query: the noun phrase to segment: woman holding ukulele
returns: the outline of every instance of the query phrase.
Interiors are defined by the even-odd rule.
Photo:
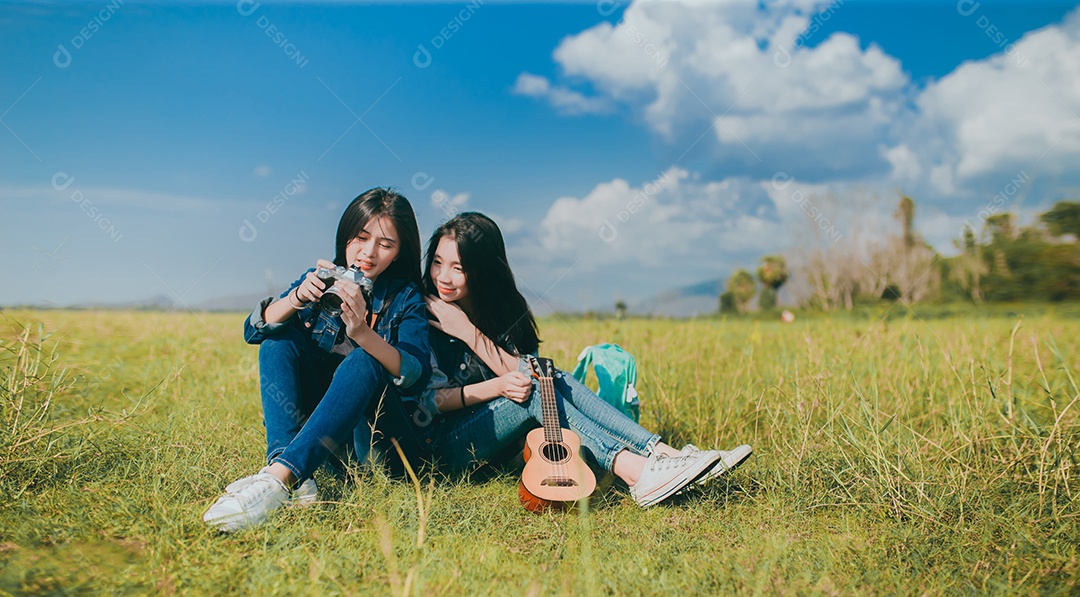
[[[438,228],[429,241],[423,278],[428,308],[436,319],[431,322],[432,382],[415,407],[413,421],[422,442],[427,444],[437,461],[457,471],[488,459],[542,424],[541,400],[518,355],[536,354],[539,344],[536,322],[523,296],[517,290],[506,256],[503,238],[495,222],[480,213],[461,213]],[[695,482],[702,483],[736,467],[751,454],[751,446],[743,445],[730,452],[699,450],[690,444],[678,451],[604,401],[571,376],[557,371],[552,380],[556,394],[562,399],[561,425],[579,435],[583,449],[599,466],[625,481],[636,504],[647,508],[676,494]]]

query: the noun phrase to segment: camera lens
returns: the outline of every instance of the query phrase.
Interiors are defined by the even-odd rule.
[[[332,316],[338,316],[342,311],[342,299],[337,293],[336,287],[332,286],[322,295],[319,301],[323,311]]]

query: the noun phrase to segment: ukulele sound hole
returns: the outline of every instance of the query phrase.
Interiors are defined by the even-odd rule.
[[[567,459],[570,455],[568,449],[564,445],[553,443],[548,443],[543,446],[542,451],[545,460],[552,462],[561,462]]]

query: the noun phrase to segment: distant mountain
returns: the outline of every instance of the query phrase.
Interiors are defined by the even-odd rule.
[[[6,305],[7,308],[59,309],[92,310],[136,310],[159,311],[185,311],[189,309],[196,311],[236,311],[247,312],[251,310],[267,295],[263,294],[248,294],[213,298],[196,303],[185,303],[165,295],[157,295],[149,298],[131,301],[103,302],[87,302],[68,304],[47,303],[43,304]]]
[[[133,301],[121,302],[93,302],[79,303],[68,305],[47,305],[52,308],[83,309],[87,310],[98,309],[123,310],[170,310],[176,302],[174,299],[165,295],[157,295],[152,297]]]
[[[700,316],[715,313],[718,307],[718,298],[722,284],[721,280],[710,280],[683,287],[668,290],[649,298],[631,302],[628,306],[629,312],[634,315],[669,317],[678,318]],[[54,304],[29,306],[35,308],[99,309],[132,310],[168,310],[185,311],[189,308],[195,311],[218,311],[249,312],[268,294],[262,293],[252,293],[211,298],[195,303],[183,303],[164,295],[159,295],[137,301],[84,303],[69,305],[58,305]],[[561,301],[550,296],[540,297],[527,288],[521,288],[522,293],[536,316],[543,317],[556,313],[581,313],[587,310],[579,305]],[[614,312],[613,305],[597,310],[601,312]]]
[[[251,294],[233,295],[208,299],[189,306],[194,310],[199,311],[233,311],[250,312],[265,298],[270,295],[266,293],[258,294]],[[275,297],[281,293],[275,291]]]
[[[634,315],[648,315],[680,318],[707,315],[717,312],[719,305],[719,296],[722,286],[722,281],[718,279],[706,281],[683,287],[665,291],[653,297],[633,302],[628,305],[629,312]]]
[[[543,317],[548,316],[554,313],[579,313],[585,311],[578,306],[573,305],[557,300],[550,296],[540,297],[525,286],[519,288],[536,317]]]

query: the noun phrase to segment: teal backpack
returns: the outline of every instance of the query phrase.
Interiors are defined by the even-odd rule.
[[[640,413],[640,406],[636,389],[636,364],[633,356],[616,344],[604,344],[586,347],[579,355],[577,365],[572,375],[584,384],[589,365],[593,365],[599,384],[598,396],[635,421],[639,421]]]

